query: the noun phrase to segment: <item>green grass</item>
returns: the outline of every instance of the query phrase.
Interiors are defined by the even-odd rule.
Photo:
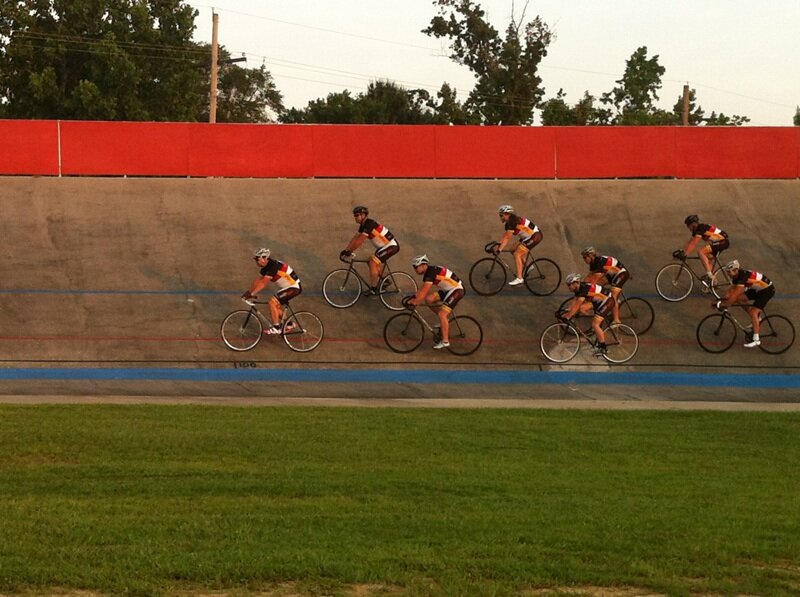
[[[355,584],[374,584],[416,595],[505,595],[533,588],[634,587],[675,595],[698,593],[781,595],[800,594],[800,415],[764,413],[259,408],[144,405],[140,406],[0,406],[0,592],[46,591],[55,587],[144,595],[190,590],[265,589],[286,581],[305,594],[335,593]]]

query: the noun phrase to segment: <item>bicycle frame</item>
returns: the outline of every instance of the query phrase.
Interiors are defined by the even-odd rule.
[[[357,259],[353,257],[348,260],[341,260],[348,264],[348,276],[351,274],[355,275],[361,283],[362,295],[369,292],[370,285],[369,281],[356,269],[355,263],[361,263],[368,264],[372,259]],[[392,274],[388,261],[382,263],[379,272],[377,287],[379,287],[382,279]]]
[[[706,316],[698,323],[696,334],[697,341],[701,348],[707,352],[714,353],[722,353],[731,348],[736,341],[738,330],[743,332],[748,343],[752,338],[753,331],[751,325],[743,325],[733,313],[727,309],[721,312],[713,313]],[[794,344],[795,334],[793,323],[782,315],[776,314],[768,315],[764,309],[760,316],[760,350],[770,354],[780,354],[787,351]],[[739,307],[746,310],[753,305],[738,303],[732,307]],[[750,317],[748,312],[748,320],[752,321]]]

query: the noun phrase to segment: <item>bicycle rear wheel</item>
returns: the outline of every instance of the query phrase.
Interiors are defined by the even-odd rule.
[[[556,363],[563,363],[572,359],[577,353],[580,347],[580,337],[574,327],[565,323],[556,323],[547,327],[542,333],[540,340],[540,345],[543,355],[549,360]]]
[[[715,297],[719,299],[724,298],[731,285],[731,281],[730,277],[726,271],[720,268],[713,273],[712,279],[711,290]]]
[[[262,338],[263,326],[259,316],[252,310],[236,310],[227,315],[221,324],[220,333],[222,338],[227,347],[232,350],[241,352],[250,350],[256,346]]]
[[[633,358],[638,350],[639,343],[638,336],[632,327],[625,324],[611,324],[604,331],[607,350],[603,356],[609,362],[618,364],[626,362]]]
[[[449,351],[454,354],[461,356],[466,356],[471,354],[478,350],[482,343],[483,335],[482,329],[477,320],[469,316],[454,316],[450,322],[449,333]]]
[[[506,268],[500,262],[498,258],[486,257],[475,262],[470,270],[469,275],[470,284],[477,294],[487,296],[496,294],[502,290],[506,282],[507,278]]]
[[[297,352],[308,352],[313,350],[321,343],[324,333],[324,328],[322,322],[315,314],[305,311],[295,312],[286,320],[282,329],[283,338],[287,345],[293,350]]]
[[[423,324],[415,317],[413,312],[403,313],[392,316],[386,323],[384,327],[384,339],[388,347],[393,351],[399,353],[408,353],[414,351],[421,345],[424,335],[424,331]]]
[[[639,297],[631,297],[623,300],[619,306],[619,313],[621,322],[629,326],[640,336],[644,334],[650,329],[653,324],[655,315],[653,308],[647,300]]]
[[[655,278],[655,284],[658,294],[664,299],[671,302],[677,302],[686,298],[692,290],[694,282],[692,273],[683,263],[672,263],[666,265],[660,269]]]
[[[382,302],[388,309],[395,311],[401,311],[405,308],[401,302],[405,296],[416,295],[418,289],[416,281],[408,274],[404,272],[393,272],[381,280],[379,287],[379,295]]]
[[[727,317],[721,313],[714,313],[707,316],[700,321],[696,330],[696,337],[698,342],[702,349],[710,353],[721,353],[727,351],[734,343],[736,338],[737,332],[735,324]]]
[[[781,315],[768,315],[760,324],[760,349],[770,354],[780,354],[786,351],[793,345],[795,338],[795,330],[793,324],[785,317]]]
[[[350,307],[356,303],[362,294],[362,285],[358,275],[349,269],[337,269],[329,273],[324,280],[322,288],[324,298],[333,307],[342,309]]]
[[[532,262],[525,271],[524,277],[525,285],[531,293],[537,296],[547,296],[555,292],[561,281],[561,271],[558,265],[552,260],[548,258],[536,258]]]

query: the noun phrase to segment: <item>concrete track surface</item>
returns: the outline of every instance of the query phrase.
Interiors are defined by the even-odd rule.
[[[682,219],[692,212],[730,232],[731,244],[722,261],[738,257],[744,267],[762,271],[774,280],[778,294],[768,308],[800,325],[800,282],[796,271],[800,248],[800,181],[698,181],[654,180],[595,181],[307,180],[1,178],[3,256],[0,295],[0,395],[98,396],[384,398],[611,400],[730,401],[800,404],[800,348],[775,356],[737,346],[721,356],[704,353],[695,341],[695,326],[711,310],[710,297],[696,291],[682,303],[667,303],[655,295],[654,275],[689,236]],[[540,354],[539,335],[567,294],[563,284],[552,297],[534,297],[524,288],[506,288],[495,297],[479,297],[470,288],[458,311],[475,316],[484,325],[484,344],[476,354],[464,358],[432,350],[430,338],[412,355],[396,355],[383,344],[382,328],[390,314],[377,299],[364,297],[352,309],[334,310],[321,297],[321,283],[328,271],[341,266],[337,255],[356,231],[350,208],[362,203],[396,234],[402,249],[391,265],[413,274],[409,261],[416,254],[426,252],[433,263],[449,266],[466,281],[472,262],[484,256],[483,244],[503,234],[496,208],[506,202],[541,226],[545,238],[534,253],[554,259],[564,273],[587,270],[578,252],[587,243],[621,259],[633,273],[625,293],[646,297],[656,309],[655,327],[642,337],[638,355],[626,366],[610,366],[583,352],[565,366],[552,365]],[[219,323],[228,312],[243,305],[238,298],[258,273],[250,254],[261,245],[299,271],[305,292],[292,305],[318,313],[325,325],[325,341],[311,354],[294,353],[279,339],[267,338],[250,353],[231,353],[219,339]]]

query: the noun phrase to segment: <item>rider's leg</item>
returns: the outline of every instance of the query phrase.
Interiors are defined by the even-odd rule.
[[[374,256],[369,260],[370,280],[370,285],[373,290],[377,289],[377,286],[383,263],[376,257]]]
[[[611,294],[614,300],[613,311],[613,319],[612,323],[616,324],[621,323],[620,318],[620,314],[618,298],[621,292],[621,288],[617,287],[611,287]]]
[[[754,306],[747,307],[747,310],[751,318],[753,333],[755,338],[760,332],[760,325],[762,310]]]
[[[274,326],[280,326],[282,319],[282,307],[277,297],[274,296],[270,298],[268,305],[270,312],[271,320]]]
[[[605,335],[603,330],[602,325],[604,321],[604,316],[595,314],[592,321],[592,327],[594,331],[600,347],[605,347]]]
[[[440,322],[441,328],[441,334],[442,342],[449,343],[449,316],[451,312],[450,308],[446,306],[443,306],[438,309],[437,314]]]
[[[710,277],[712,273],[712,251],[711,246],[707,245],[699,249],[698,252],[699,257],[705,269],[708,276]]]
[[[520,279],[524,278],[523,277],[523,268],[524,264],[528,251],[528,250],[524,245],[520,244],[517,248],[514,253],[514,258],[517,272],[516,277]]]

